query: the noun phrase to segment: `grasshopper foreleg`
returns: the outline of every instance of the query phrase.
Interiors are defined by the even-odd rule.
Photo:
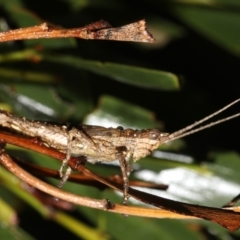
[[[129,162],[130,158],[126,147],[125,146],[121,146],[116,148],[118,152],[116,156],[117,156],[117,160],[119,161],[122,174],[123,180],[123,204],[126,205],[129,198],[128,194],[129,184],[129,177],[131,170],[131,166]]]
[[[71,173],[71,168],[68,166],[65,172],[63,174],[63,170],[67,164],[70,159],[71,155],[72,143],[75,137],[71,133],[71,131],[70,130],[68,135],[67,133],[67,141],[66,156],[63,160],[62,164],[59,170],[59,174],[61,179],[61,181],[58,185],[59,188],[61,188],[68,179]]]

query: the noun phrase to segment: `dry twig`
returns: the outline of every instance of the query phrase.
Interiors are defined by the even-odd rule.
[[[68,29],[62,29],[45,23],[35,26],[13,30],[8,31],[0,33],[0,42],[12,41],[21,40],[31,39],[48,38],[78,38],[90,40],[106,40],[127,41],[140,42],[153,43],[156,41],[152,36],[147,29],[145,20],[143,20],[120,27],[114,28],[107,22],[103,20],[100,20],[84,27]]]

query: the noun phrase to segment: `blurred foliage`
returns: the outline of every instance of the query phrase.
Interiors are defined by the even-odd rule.
[[[77,39],[41,39],[2,43],[0,47],[0,107],[25,117],[58,122],[83,122],[98,125],[140,128],[150,128],[155,127],[172,132],[181,128],[199,119],[239,97],[238,82],[240,78],[240,30],[240,4],[238,0],[207,0],[203,1],[191,0],[151,1],[141,0],[136,3],[129,1],[52,0],[48,1],[12,0],[0,0],[0,27],[2,31],[39,24],[45,21],[65,27],[80,27],[100,19],[104,19],[114,26],[119,26],[145,18],[150,30],[157,40],[157,44],[148,44],[102,41],[88,41]],[[75,239],[189,239],[239,239],[239,231],[231,233],[216,224],[204,221],[185,221],[146,219],[122,216],[77,206],[73,212],[63,212],[51,209],[26,190],[21,183],[0,166],[0,239],[49,239],[54,236]],[[169,198],[210,206],[220,207],[240,192],[239,167],[240,169],[239,142],[233,133],[239,135],[238,118],[230,122],[186,138],[185,145],[182,140],[162,147],[162,149],[175,152],[174,159],[181,162],[151,157],[141,160],[132,166],[136,169],[135,177],[145,180],[170,184],[168,192],[152,192]],[[84,196],[107,198],[113,201],[121,202],[121,197],[110,191],[100,191],[96,189],[67,182],[65,189]],[[40,165],[58,169],[59,163],[38,154],[11,148],[8,150],[23,160],[29,159]],[[120,172],[117,167],[101,164],[87,167],[102,175],[108,175]],[[195,159],[195,163],[184,163],[182,153],[191,154]],[[42,61],[30,61],[35,56]],[[58,182],[49,179],[54,185]]]

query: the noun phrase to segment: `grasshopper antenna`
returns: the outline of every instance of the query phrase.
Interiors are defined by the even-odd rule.
[[[229,120],[240,116],[240,113],[235,114],[230,116],[216,121],[205,125],[200,127],[196,129],[192,129],[194,128],[204,122],[205,122],[210,119],[224,111],[234,105],[240,101],[240,98],[234,101],[217,111],[198,121],[184,128],[173,133],[168,135],[166,141],[164,141],[164,143],[178,139],[192,134],[203,130],[204,129],[209,128],[215,125],[219,124],[223,122],[229,121]]]

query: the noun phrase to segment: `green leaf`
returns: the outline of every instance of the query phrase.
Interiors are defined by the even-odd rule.
[[[12,225],[16,224],[17,218],[17,216],[15,210],[5,201],[1,198],[0,199],[0,207],[1,211],[0,218],[0,222],[5,222],[3,223],[8,224]]]
[[[154,119],[154,115],[152,112],[130,103],[110,96],[102,96],[100,99],[99,105],[97,109],[85,118],[85,123],[91,125],[111,126],[113,127],[122,126],[125,128],[141,129],[148,128],[162,128],[161,124],[156,120]]]
[[[90,5],[90,1],[88,0],[79,0],[81,1],[77,0],[61,0],[67,3],[71,8],[74,12],[79,11],[80,11],[86,7]]]
[[[232,152],[214,152],[210,155],[214,162],[214,163],[205,162],[200,165],[179,163],[170,161],[160,161],[162,160],[148,157],[138,161],[143,170],[136,173],[136,177],[143,180],[153,181],[155,183],[162,183],[169,184],[170,187],[167,192],[163,192],[156,190],[150,190],[151,194],[160,195],[166,198],[175,199],[181,201],[215,207],[220,207],[229,201],[240,192],[239,186],[240,180],[239,178],[240,158],[239,154]]]
[[[240,23],[239,12],[229,11],[222,9],[221,10],[215,9],[201,8],[190,6],[178,6],[174,8],[174,11],[180,19],[196,31],[200,33],[207,38],[216,44],[233,54],[239,56],[240,52],[240,33],[239,29]]]
[[[13,226],[5,225],[5,224],[0,222],[0,239],[17,240],[21,239],[28,240],[33,240],[34,238],[32,237],[27,233],[21,229],[17,227]]]
[[[235,182],[239,184],[240,184],[239,172],[240,166],[240,155],[236,152],[212,152],[208,155],[214,160],[214,164],[208,163],[207,165],[210,169],[223,178],[227,180]]]
[[[240,7],[240,2],[237,0],[203,0],[172,0],[172,2],[181,3],[181,4],[198,5],[196,6],[202,5],[215,8],[215,7],[219,7],[223,8],[232,7],[232,8],[236,7]]]
[[[14,107],[16,111],[21,111],[21,114],[24,114],[25,117],[31,118],[35,118],[40,120],[43,119],[52,119],[56,118],[58,113],[59,109],[64,107],[64,105],[59,103],[54,96],[53,91],[51,88],[44,86],[40,86],[32,84],[11,84],[10,86],[2,84],[0,85],[1,99],[3,99]],[[14,91],[11,90],[14,86]]]
[[[33,82],[48,83],[52,83],[56,82],[56,76],[54,75],[44,73],[40,72],[27,71],[19,70],[8,68],[0,68],[0,78],[4,78],[8,79],[6,81],[16,80],[19,81],[21,80]]]
[[[141,44],[141,47],[148,49],[153,49],[162,48],[166,46],[170,42],[176,39],[182,38],[185,37],[186,33],[187,33],[186,29],[178,24],[172,22],[160,17],[155,16],[152,18],[148,18],[148,28],[156,40],[156,43],[149,45],[151,44]]]
[[[139,87],[160,90],[166,90],[171,91],[180,89],[179,82],[177,76],[171,73],[158,70],[144,68],[126,65],[108,62],[103,63],[98,61],[90,60],[86,60],[70,56],[56,56],[58,57],[48,55],[44,55],[43,58],[48,61],[59,63],[73,67],[90,71],[97,74],[105,76],[124,83]]]
[[[192,231],[187,225],[180,221],[169,220],[151,219],[142,218],[129,216],[128,218],[124,218],[124,216],[108,213],[106,213],[106,227],[111,234],[116,239],[136,239],[136,235],[138,240],[143,240],[148,239],[150,235],[152,239],[162,239],[166,240],[187,239],[198,240],[202,239],[200,235]],[[125,230],[128,229],[128,231]]]
[[[10,85],[4,84],[0,84],[0,98],[6,102],[12,105],[13,109],[21,115],[31,119],[45,120],[58,121],[63,121],[69,118],[73,115],[79,120],[83,118],[87,112],[89,112],[92,107],[91,99],[88,102],[86,97],[84,102],[77,96],[73,92],[69,93],[71,89],[67,89],[61,86],[58,88],[54,88],[50,85],[40,85],[32,83],[23,84],[21,83],[15,83]],[[68,101],[65,101],[61,96],[67,96]],[[87,91],[83,92],[83,96],[87,95]],[[84,84],[82,84],[82,90],[84,90]],[[61,93],[60,97],[59,93]]]
[[[1,7],[7,8],[13,6],[18,7],[22,7],[22,1],[20,0],[11,0],[7,1],[3,0],[0,0]]]

